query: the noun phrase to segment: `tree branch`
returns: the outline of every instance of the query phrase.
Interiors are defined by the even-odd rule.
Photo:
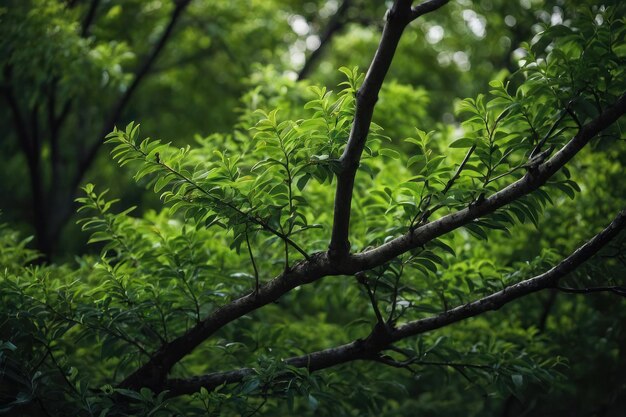
[[[466,155],[461,163],[453,175],[447,183],[441,193],[443,196],[447,193],[454,184],[455,181],[459,178],[461,173],[465,167],[471,156],[475,150],[477,145],[475,144],[467,151]]]
[[[45,196],[43,180],[41,169],[41,158],[39,136],[39,104],[35,103],[30,112],[30,125],[20,109],[20,105],[11,85],[13,68],[8,64],[4,69],[4,76],[7,81],[0,89],[9,105],[13,116],[13,121],[17,134],[18,143],[26,159],[29,172],[32,200],[33,220],[38,247],[44,256],[40,261],[45,261],[49,258],[52,249],[49,240],[49,232],[46,218]]]
[[[95,18],[96,13],[100,0],[91,0],[87,13],[82,24],[81,35],[85,39],[89,34],[90,28]]]
[[[431,330],[437,329],[459,321],[491,310],[495,310],[516,299],[543,289],[555,286],[559,279],[568,274],[596,253],[623,229],[626,225],[626,210],[624,208],[606,228],[549,271],[535,277],[510,286],[498,292],[468,304],[450,310],[438,316],[408,323],[395,330],[393,339],[397,340]]]
[[[472,302],[457,307],[435,316],[410,322],[384,333],[374,331],[365,339],[358,339],[347,344],[284,360],[286,365],[305,368],[312,372],[357,360],[380,360],[378,352],[392,347],[391,344],[403,339],[447,326],[454,323],[497,309],[512,301],[540,290],[554,287],[558,281],[594,255],[622,230],[626,227],[626,210],[624,208],[606,228],[547,272],[510,286],[500,291]],[[163,387],[171,397],[194,393],[202,387],[211,390],[220,385],[239,382],[254,372],[250,367],[231,371],[219,372],[183,379],[168,379]]]
[[[626,287],[618,286],[599,287],[581,288],[573,288],[557,286],[554,288],[559,291],[567,293],[580,294],[587,294],[599,292],[610,292],[626,298]]]
[[[396,49],[405,27],[414,19],[430,11],[434,11],[446,4],[449,0],[430,0],[411,9],[411,0],[396,0],[391,8],[387,13],[387,19],[378,48],[366,75],[363,83],[356,95],[356,107],[354,120],[348,141],[340,160],[340,171],[337,176],[337,184],[334,207],[334,216],[331,239],[329,247],[329,256],[333,259],[343,259],[350,253],[349,228],[354,181],[362,153],[365,145],[378,95],[392,61]]]
[[[458,228],[479,217],[489,213],[533,191],[543,184],[567,162],[596,134],[617,120],[626,110],[626,95],[623,95],[614,106],[607,109],[595,119],[580,129],[577,135],[554,156],[529,174],[478,204],[443,217],[435,221],[424,225],[400,237],[369,251],[349,256],[341,260],[331,258],[329,253],[319,252],[311,255],[309,259],[296,264],[291,271],[287,271],[261,286],[256,294],[252,292],[237,299],[215,311],[183,335],[162,346],[150,360],[122,381],[120,385],[127,388],[148,387],[156,391],[162,390],[162,383],[173,366],[196,347],[222,327],[244,315],[274,301],[296,287],[310,283],[327,276],[340,275],[351,275],[377,267],[412,249],[423,245],[435,238]]]
[[[18,141],[27,159],[30,160],[33,156],[33,151],[34,147],[31,140],[26,123],[26,121],[22,113],[12,88],[12,74],[13,70],[11,66],[7,65],[3,70],[6,81],[5,85],[2,85],[0,89],[11,110],[13,117],[13,121],[18,137]]]
[[[180,16],[191,0],[174,0],[175,6],[170,17],[169,23],[154,47],[136,71],[133,80],[128,88],[114,105],[101,130],[93,143],[87,145],[87,150],[83,152],[82,146],[77,153],[77,168],[73,175],[69,174],[67,180],[67,188],[63,195],[59,195],[54,218],[54,223],[50,225],[50,235],[54,237],[58,235],[67,221],[74,213],[72,208],[74,207],[75,192],[88,170],[92,165],[105,136],[111,131],[134,93],[140,84],[150,72],[157,58],[170,38],[174,27]],[[56,123],[59,127],[67,115],[72,102],[65,102],[64,108]],[[93,2],[90,7],[94,6]]]
[[[356,276],[358,282],[365,287],[368,296],[378,324],[383,325],[387,324],[382,316],[374,293],[371,288],[367,280],[367,277],[362,273],[358,273],[354,275]]]
[[[101,131],[96,140],[89,148],[84,156],[80,159],[78,169],[69,190],[75,190],[78,186],[95,158],[105,136],[112,131],[115,124],[138,87],[148,73],[170,38],[174,28],[182,13],[192,0],[174,0],[175,6],[170,16],[168,24],[150,53],[146,57],[135,73],[133,80],[127,89],[115,104],[104,124]]]
[[[218,309],[188,331],[183,335],[165,344],[154,354],[150,360],[122,381],[119,386],[130,388],[147,387],[159,392],[168,373],[175,364],[188,354],[192,352],[196,347],[222,327],[240,317],[276,300],[281,296],[298,286],[313,282],[325,276],[338,274],[329,261],[326,253],[322,252],[311,255],[309,259],[296,264],[289,270],[261,286],[255,291],[241,297]]]
[[[68,99],[64,104],[59,115],[57,116],[56,106],[57,104],[57,89],[59,80],[57,76],[52,82],[50,86],[47,98],[48,122],[50,149],[51,180],[48,192],[48,201],[52,201],[54,196],[59,192],[60,175],[61,167],[61,156],[59,146],[59,138],[61,129],[65,121],[69,114],[71,106],[71,100]]]
[[[494,371],[494,366],[490,365],[473,364],[471,363],[454,362],[424,361],[417,358],[411,358],[404,361],[399,361],[387,356],[381,356],[376,360],[386,365],[397,368],[410,368],[411,365],[426,366],[453,367],[451,368],[469,368]]]
[[[448,0],[428,0],[411,8],[411,20],[415,20],[425,14],[435,11],[450,1]]]
[[[626,111],[626,93],[624,93],[612,107],[608,108],[595,119],[580,128],[577,134],[550,159],[529,172],[525,176],[479,203],[440,218],[415,229],[376,248],[365,252],[349,256],[345,263],[351,266],[358,264],[358,270],[366,270],[382,264],[412,249],[422,246],[429,241],[462,226],[475,219],[490,213],[535,190],[544,184],[582,149],[589,141],[593,137],[619,119]]]
[[[310,56],[305,61],[304,65],[298,74],[297,80],[299,81],[307,78],[315,65],[321,56],[323,51],[329,46],[334,35],[341,31],[348,21],[346,17],[348,11],[351,6],[352,0],[344,0],[336,12],[329,21],[320,39],[320,44],[318,48],[311,52]]]

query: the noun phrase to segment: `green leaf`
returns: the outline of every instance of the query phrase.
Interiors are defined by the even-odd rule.
[[[159,177],[155,183],[154,188],[154,193],[158,193],[170,183],[169,175],[165,175],[160,177]]]
[[[383,148],[378,150],[379,154],[390,158],[394,160],[398,160],[400,159],[400,155],[397,151],[390,149],[387,148]]]
[[[448,146],[451,148],[469,148],[475,145],[475,141],[474,139],[466,138],[461,138],[459,139],[454,141]]]

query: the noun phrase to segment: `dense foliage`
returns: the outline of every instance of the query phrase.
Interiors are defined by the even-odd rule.
[[[382,23],[372,18],[382,10],[354,2],[311,2],[297,15],[301,2],[211,2],[178,0],[164,6],[139,2],[13,2],[0,10],[3,96],[12,116],[14,142],[0,145],[11,163],[2,168],[3,194],[30,175],[32,201],[46,213],[32,212],[38,252],[21,231],[20,199],[2,204],[8,219],[17,223],[0,228],[0,413],[11,415],[152,415],[452,415],[619,415],[626,405],[625,310],[626,225],[624,169],[626,154],[622,116],[626,109],[626,8],[618,2],[603,5],[485,2],[431,0],[416,6],[402,0],[391,3]],[[295,81],[289,56],[277,56],[283,47],[298,57],[312,30],[337,47],[322,57],[316,79]],[[87,175],[77,200],[78,222],[92,249],[73,252],[83,238],[60,233],[75,207],[69,202]],[[156,61],[179,13],[195,22],[176,33],[182,45]],[[144,13],[164,22],[158,30],[128,23]],[[111,159],[81,158],[101,147],[100,129]],[[147,75],[156,77],[133,103],[129,95]],[[148,57],[146,70],[125,67],[136,55]],[[199,46],[211,59],[186,67]],[[40,122],[63,129],[45,134],[37,128]],[[367,65],[380,38],[378,52],[367,72],[353,65]],[[144,51],[143,38],[157,38],[157,47]],[[531,31],[515,24],[538,18]],[[139,188],[123,186],[131,171]],[[22,146],[23,159],[8,152]],[[104,123],[100,110],[113,106]],[[71,249],[55,248],[65,238]],[[89,17],[92,5],[102,17]]]

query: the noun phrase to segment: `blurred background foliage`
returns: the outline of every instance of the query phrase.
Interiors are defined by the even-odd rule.
[[[223,247],[229,232],[189,227],[160,203],[149,181],[131,182],[135,167],[119,167],[109,157],[110,146],[98,146],[106,133],[131,121],[140,121],[143,135],[209,154],[215,149],[237,152],[250,149],[259,110],[279,109],[279,120],[307,118],[306,104],[316,97],[310,86],[324,86],[338,93],[345,78],[338,67],[366,69],[376,48],[388,3],[359,0],[146,1],[142,0],[3,0],[0,4],[0,126],[0,190],[1,228],[0,359],[9,384],[0,382],[0,409],[22,392],[22,415],[45,415],[34,399],[66,398],[56,411],[89,415],[89,410],[107,405],[90,403],[88,386],[97,389],[142,359],[141,353],[126,359],[118,328],[83,334],[58,318],[74,315],[81,302],[98,306],[82,313],[95,328],[115,314],[127,315],[128,323],[144,323],[137,337],[148,346],[159,343],[160,321],[184,328],[187,298],[156,294],[166,284],[146,281],[128,282],[132,298],[184,311],[181,317],[145,317],[128,303],[102,308],[105,292],[120,290],[107,286],[136,267],[108,260],[100,251],[107,243],[86,244],[90,235],[79,230],[75,199],[84,196],[79,187],[90,182],[119,200],[118,212],[137,205],[130,215],[114,215],[114,227],[148,271],[163,275],[164,263],[191,272],[193,265],[209,265],[195,291],[204,295],[201,314],[250,289],[251,277],[246,258]],[[623,299],[604,293],[581,295],[541,292],[487,315],[406,342],[426,359],[411,372],[374,363],[351,363],[315,376],[301,375],[299,392],[292,399],[254,397],[250,385],[173,401],[164,415],[201,415],[204,408],[245,415],[258,408],[259,415],[510,416],[532,415],[620,416],[626,408],[626,305]],[[411,24],[404,34],[380,96],[373,119],[387,138],[383,147],[409,155],[413,148],[402,139],[417,136],[416,129],[437,132],[429,144],[436,154],[464,155],[447,146],[458,137],[464,115],[458,112],[459,100],[493,90],[492,81],[509,81],[513,90],[526,80],[519,70],[541,31],[585,18],[601,30],[605,18],[617,24],[616,54],[624,65],[624,7],[618,2],[518,0],[457,0]],[[466,277],[484,285],[491,279],[521,279],[548,268],[601,228],[624,204],[624,134],[616,142],[597,141],[568,167],[581,192],[557,190],[537,221],[512,225],[508,231],[491,231],[486,241],[461,231],[445,241],[456,253],[442,257],[439,278],[417,284],[435,300],[437,291],[460,300],[477,298]],[[375,320],[365,292],[352,281],[330,278],[294,292],[226,328],[174,369],[182,375],[249,365],[272,370],[272,359],[336,345],[365,334]],[[612,262],[592,262],[567,280],[570,287],[591,286],[601,276],[614,283],[624,282],[624,242],[618,242],[603,255]],[[378,177],[363,181],[359,193],[380,192],[411,173],[402,160],[380,159],[363,164]],[[328,225],[333,194],[316,182],[310,186],[311,222]],[[324,250],[328,229],[310,231],[310,249]],[[366,207],[355,207],[356,222],[388,214]],[[359,249],[373,242],[364,223],[353,242]],[[266,270],[276,269],[272,243],[264,243]],[[503,367],[497,371],[445,364],[469,363]],[[51,264],[37,267],[35,249]],[[188,293],[172,283],[179,295]],[[45,361],[47,370],[34,372]]]

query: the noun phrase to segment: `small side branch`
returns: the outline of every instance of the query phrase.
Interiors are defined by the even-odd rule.
[[[495,367],[488,365],[458,362],[438,361],[430,361],[420,360],[417,358],[411,358],[404,361],[398,361],[386,355],[382,355],[376,360],[379,362],[397,368],[409,368],[413,365],[422,366],[432,366],[458,368],[466,368],[493,371]]]
[[[452,309],[440,315],[407,323],[397,329],[394,333],[394,338],[398,340],[442,327],[492,310],[496,310],[516,299],[544,289],[556,286],[559,280],[571,272],[594,255],[615,237],[626,225],[626,210],[624,208],[606,228],[549,271],[535,277],[510,286],[500,291],[470,303]]]
[[[414,20],[425,14],[435,11],[449,2],[449,0],[430,0],[422,3],[412,8],[411,15],[411,20]]]
[[[245,234],[245,238],[248,251],[251,263],[252,263],[254,273],[255,283],[255,294],[257,294],[259,290],[259,275],[252,249],[249,239],[248,232],[246,228]]]
[[[204,341],[217,331],[229,323],[259,308],[276,300],[282,295],[299,286],[316,281],[324,276],[337,275],[338,271],[333,269],[325,253],[312,254],[310,259],[295,264],[290,270],[259,286],[258,291],[242,296],[219,308],[214,311],[182,335],[166,343],[142,366],[128,376],[119,384],[121,387],[137,389],[141,387],[148,387],[155,391],[161,391],[166,377],[172,367]]]
[[[445,188],[443,189],[442,194],[444,195],[448,192],[460,175],[476,148],[476,145],[473,145],[468,151],[466,155],[454,174],[446,184]]]
[[[562,292],[566,293],[579,294],[586,294],[602,292],[609,292],[626,298],[626,287],[616,286],[612,286],[580,288],[572,288],[568,287],[556,286],[555,289]]]
[[[212,200],[217,205],[229,208],[250,222],[259,226],[263,229],[273,234],[285,242],[285,245],[290,245],[308,260],[310,257],[307,252],[298,245],[285,233],[274,228],[257,216],[244,211],[235,205],[229,202],[216,197],[209,191],[204,188],[191,178],[176,170],[171,167],[158,158],[154,163],[158,165],[166,171],[179,178]],[[148,154],[143,151],[135,144],[129,142],[130,146],[138,153],[147,158]],[[286,255],[286,263],[288,259]]]
[[[368,295],[369,299],[377,320],[378,324],[385,325],[385,321],[383,318],[376,299],[375,295],[370,286],[364,273],[359,273],[354,275],[356,276],[358,282],[364,286]]]

